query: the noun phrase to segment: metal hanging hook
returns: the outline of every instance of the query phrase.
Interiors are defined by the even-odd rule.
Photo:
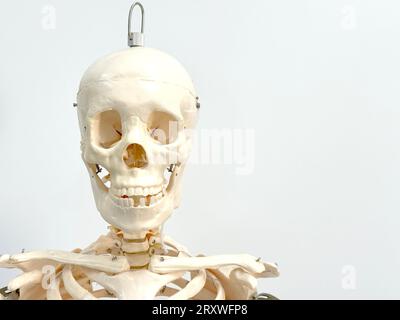
[[[144,22],[145,14],[143,5],[139,2],[134,2],[130,8],[128,20],[128,45],[129,47],[133,47],[144,46]],[[133,12],[136,6],[140,7],[141,13],[141,31],[139,32],[132,32],[132,20]]]

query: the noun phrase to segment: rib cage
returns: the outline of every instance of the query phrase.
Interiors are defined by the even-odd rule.
[[[61,300],[130,299],[213,300],[236,299],[249,299],[256,296],[257,277],[274,277],[278,275],[277,267],[273,264],[263,263],[254,257],[247,255],[226,255],[206,257],[202,256],[193,257],[188,253],[187,249],[168,237],[162,239],[159,234],[148,237],[142,242],[125,243],[115,232],[101,237],[84,251],[76,250],[71,253],[52,251],[23,253],[18,255],[0,257],[0,267],[20,268],[24,273],[10,282],[8,287],[10,291],[19,292],[19,299]],[[135,257],[148,253],[148,262],[141,266],[132,265],[127,262],[135,261]],[[49,275],[43,272],[43,268],[48,266],[54,267],[54,274]],[[122,248],[138,248],[143,251],[127,253]]]

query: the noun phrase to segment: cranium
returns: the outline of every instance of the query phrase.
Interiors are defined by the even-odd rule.
[[[191,79],[183,67],[172,57],[155,49],[135,47],[112,54],[98,60],[87,70],[82,79],[77,99],[81,138],[82,157],[90,174],[92,187],[97,208],[105,220],[113,226],[131,234],[141,233],[160,228],[180,202],[180,185],[183,171],[190,152],[191,142],[190,131],[195,127],[198,109],[195,91]]]

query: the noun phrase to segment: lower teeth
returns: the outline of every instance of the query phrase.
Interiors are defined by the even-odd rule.
[[[162,194],[161,192],[156,195],[140,196],[134,196],[130,197],[126,196],[122,196],[119,198],[124,200],[129,199],[131,204],[135,207],[148,207],[155,204],[159,202],[163,196],[163,192]]]

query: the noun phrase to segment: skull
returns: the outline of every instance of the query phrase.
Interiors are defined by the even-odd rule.
[[[195,90],[188,74],[176,60],[168,55],[155,49],[135,47],[109,55],[95,62],[86,72],[82,78],[77,98],[79,123],[81,132],[81,143],[82,157],[89,173],[97,209],[109,224],[130,234],[144,233],[150,230],[158,230],[179,204],[182,174],[191,149],[191,132],[195,128],[198,112]]]

